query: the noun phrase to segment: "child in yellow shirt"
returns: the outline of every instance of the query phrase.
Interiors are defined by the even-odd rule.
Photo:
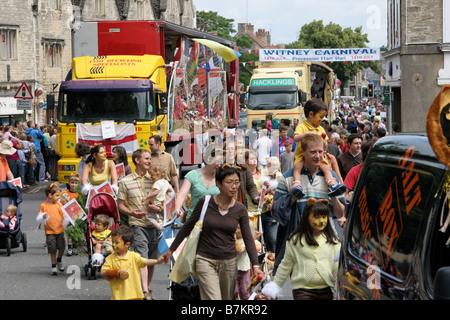
[[[140,268],[154,265],[159,262],[155,259],[146,259],[142,257],[136,252],[128,250],[134,240],[134,235],[132,230],[128,227],[124,226],[120,226],[112,232],[112,244],[114,252],[106,258],[101,270],[101,275],[106,277],[110,284],[112,292],[112,300],[142,300],[144,296],[141,285]]]
[[[94,217],[94,222],[96,230],[92,231],[92,242],[94,246],[94,253],[92,257],[93,265],[95,267],[99,267],[103,264],[104,260],[104,255],[108,254],[113,252],[112,245],[111,235],[112,231],[108,229],[110,224],[109,217],[104,214],[99,214]]]
[[[39,213],[37,217],[37,221],[41,226],[43,223],[45,232],[48,252],[50,254],[52,267],[51,272],[52,275],[56,275],[58,270],[63,272],[65,269],[62,262],[62,258],[65,250],[64,227],[66,224],[63,211],[61,210],[62,204],[59,200],[61,195],[61,191],[57,183],[53,183],[46,187],[45,192],[47,198],[45,202],[40,205]]]
[[[294,136],[294,140],[297,144],[294,156],[293,180],[292,189],[292,194],[298,198],[300,198],[304,196],[303,190],[301,184],[301,172],[303,168],[303,158],[301,142],[307,134],[316,134],[321,136],[326,141],[328,138],[324,129],[320,124],[323,119],[327,114],[327,107],[320,98],[312,98],[306,102],[304,109],[306,120],[301,124],[297,126]],[[324,175],[330,197],[334,197],[343,193],[347,190],[345,184],[333,183],[335,179],[331,172],[331,169],[325,157],[323,157],[319,167]]]

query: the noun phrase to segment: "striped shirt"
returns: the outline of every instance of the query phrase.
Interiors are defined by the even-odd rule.
[[[306,167],[303,167],[301,175],[301,183],[305,196],[301,198],[297,199],[297,205],[301,214],[306,206],[308,199],[312,197],[318,199],[327,199],[330,201],[329,205],[332,214],[331,198],[328,195],[328,190],[324,175],[320,170],[316,174],[314,178]],[[293,181],[293,168],[284,173],[282,178],[279,181],[273,200],[278,200],[282,196],[287,194],[291,192],[292,185]],[[336,197],[341,203],[345,204],[345,198],[344,194]],[[334,171],[331,170],[333,176],[336,179],[337,183],[340,183],[339,179]]]
[[[147,208],[146,204],[141,200],[152,191],[153,183],[151,176],[147,173],[142,177],[138,175],[134,170],[133,173],[122,178],[119,185],[118,199],[125,201],[131,210],[139,209],[144,212],[147,212]],[[136,226],[147,227],[145,221],[145,217],[139,219],[130,215],[129,220],[130,227],[136,225]]]

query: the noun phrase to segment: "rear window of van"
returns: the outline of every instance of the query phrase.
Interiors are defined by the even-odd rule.
[[[359,187],[353,199],[355,203],[352,210],[353,221],[351,226],[349,244],[350,253],[366,266],[373,265],[378,266],[379,270],[397,282],[402,282],[407,278],[411,263],[413,250],[423,221],[427,219],[429,202],[433,196],[430,191],[437,178],[427,172],[416,170],[413,162],[408,160],[408,153],[398,161],[398,165],[372,163],[360,178]]]

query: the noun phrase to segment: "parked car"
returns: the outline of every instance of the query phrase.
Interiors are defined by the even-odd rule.
[[[436,299],[450,299],[450,227],[442,231],[442,225],[449,214],[448,194],[450,186],[450,173],[447,167],[439,163],[425,135],[402,134],[385,137],[376,142],[366,159],[355,188],[353,198],[347,209],[347,220],[340,254],[337,278],[337,298],[342,299],[397,299],[401,300]]]

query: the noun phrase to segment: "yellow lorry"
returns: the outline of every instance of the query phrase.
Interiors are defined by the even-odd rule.
[[[57,149],[61,158],[58,162],[59,182],[66,182],[72,173],[77,171],[77,167],[80,160],[75,153],[75,146],[77,142],[84,141],[91,145],[98,143],[105,145],[108,157],[111,157],[111,149],[117,145],[124,146],[130,155],[135,149],[147,146],[148,137],[156,133],[166,138],[165,114],[167,109],[164,102],[166,89],[165,63],[162,57],[153,55],[133,56],[88,56],[73,58],[71,76],[60,85],[58,121]]]
[[[304,119],[303,106],[306,101],[314,96],[321,97],[328,106],[332,98],[332,86],[334,74],[332,69],[320,62],[291,62],[285,61],[277,62],[256,62],[257,67],[253,72],[247,94],[247,127],[251,129],[253,120],[256,120],[259,127],[263,124],[267,113],[271,113],[276,124],[282,119],[290,119],[292,124],[293,119],[297,118],[300,122]]]

